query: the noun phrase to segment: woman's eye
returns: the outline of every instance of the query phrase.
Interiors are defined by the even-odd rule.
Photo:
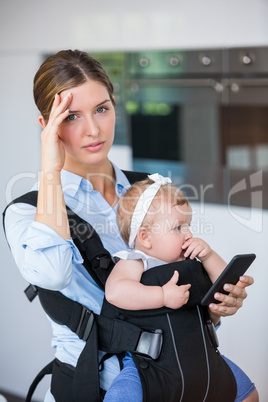
[[[97,109],[97,113],[102,113],[106,110],[108,110],[104,107],[100,107]]]
[[[173,230],[177,231],[181,230],[181,225],[174,228],[176,229]]]
[[[67,120],[72,121],[76,119],[77,119],[77,115],[73,114],[69,115],[67,118]]]

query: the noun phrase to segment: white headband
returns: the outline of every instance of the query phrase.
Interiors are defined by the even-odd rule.
[[[143,193],[140,197],[133,212],[130,229],[129,245],[130,249],[134,247],[134,241],[136,237],[138,230],[141,226],[147,212],[156,194],[162,185],[173,183],[169,177],[164,177],[156,173],[147,177],[155,182],[149,186]]]

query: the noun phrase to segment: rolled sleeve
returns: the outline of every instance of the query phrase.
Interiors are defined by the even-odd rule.
[[[64,239],[60,236],[52,229],[48,226],[42,223],[37,222],[33,222],[29,227],[27,234],[22,245],[23,249],[29,247],[34,251],[40,250],[43,251],[52,247],[58,246],[62,246],[62,253],[66,252],[70,247],[73,253],[73,258],[74,262],[80,263],[84,261],[81,256],[79,251],[71,239]]]
[[[68,286],[72,277],[73,264],[82,264],[83,260],[78,249],[76,247],[72,240],[65,240],[52,229],[41,223],[33,222],[29,227],[26,235],[22,244],[22,246],[25,251],[24,261],[21,267],[21,272],[24,278],[31,283],[44,288],[52,290],[61,290]]]

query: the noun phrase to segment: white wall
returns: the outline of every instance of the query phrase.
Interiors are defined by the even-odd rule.
[[[266,307],[266,298],[268,274],[267,260],[264,255],[268,237],[268,211],[239,207],[231,207],[207,204],[204,208],[193,204],[197,212],[196,220],[199,225],[202,236],[226,261],[230,261],[235,254],[255,253],[257,257],[247,272],[254,277],[254,284],[248,290],[248,297],[245,301],[242,309],[234,316],[222,319],[222,324],[218,332],[220,344],[220,351],[240,366],[255,383],[259,391],[260,397],[260,402],[268,401],[267,373],[268,369],[268,344],[267,340],[268,326]]]
[[[6,202],[4,194],[12,178],[16,182],[13,195],[17,195],[30,187],[40,163],[39,128],[37,124],[37,113],[32,100],[32,80],[43,54],[65,48],[78,48],[91,51],[182,48],[195,48],[268,45],[268,0],[198,0],[134,1],[119,0],[96,2],[88,0],[64,1],[18,0],[0,1],[0,85],[1,145],[0,150],[1,194],[0,206],[2,211]],[[252,270],[256,284],[249,291],[249,299],[245,302],[245,306],[235,317],[225,319],[220,334],[222,349],[245,369],[252,377],[258,386],[262,401],[268,400],[266,378],[268,357],[266,340],[267,324],[264,299],[267,274],[264,241],[267,237],[267,211],[263,216],[264,230],[256,234],[237,222],[224,207],[206,206],[206,215],[213,223],[216,235],[211,240],[226,259],[239,252],[257,252],[258,258]],[[1,232],[1,246],[2,264],[0,275],[1,333],[0,338],[0,387],[23,396],[37,371],[53,357],[50,345],[51,334],[49,325],[37,302],[29,303],[23,293],[26,284],[19,274]],[[46,384],[36,393],[41,401]],[[29,177],[26,181],[18,180],[23,171]]]
[[[63,1],[46,0],[45,4],[42,0],[13,0],[5,1],[1,0],[0,4],[1,12],[0,20],[1,32],[1,50],[5,51],[30,52],[50,51],[58,48],[75,47],[96,50],[155,48],[184,48],[253,45],[267,44],[268,33],[267,18],[267,0],[206,0],[202,1],[194,0],[168,0],[164,2],[160,0],[149,1],[103,0],[100,4],[91,0],[78,0],[74,3],[69,0]]]

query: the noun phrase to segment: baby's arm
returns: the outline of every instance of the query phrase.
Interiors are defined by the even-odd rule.
[[[197,238],[191,238],[184,243],[182,247],[185,251],[184,256],[193,259],[196,257],[201,261],[209,276],[213,284],[222,272],[227,265],[225,261],[213,250],[211,248],[204,240]],[[208,308],[208,312],[212,321],[216,325],[219,321],[219,317],[215,314]]]
[[[213,284],[222,272],[227,265],[225,261],[213,250],[211,248],[205,241],[199,238],[191,238],[184,243],[182,247],[185,251],[184,256],[193,259],[196,257],[201,261],[209,276]]]
[[[160,308],[164,306],[175,309],[180,307],[187,303],[189,296],[189,292],[190,284],[177,286],[179,275],[177,271],[175,271],[173,277],[163,286],[146,286],[140,283],[141,276],[144,271],[142,260],[120,260],[115,266],[107,280],[105,288],[105,295],[108,302],[120,308],[128,310],[139,310]]]

